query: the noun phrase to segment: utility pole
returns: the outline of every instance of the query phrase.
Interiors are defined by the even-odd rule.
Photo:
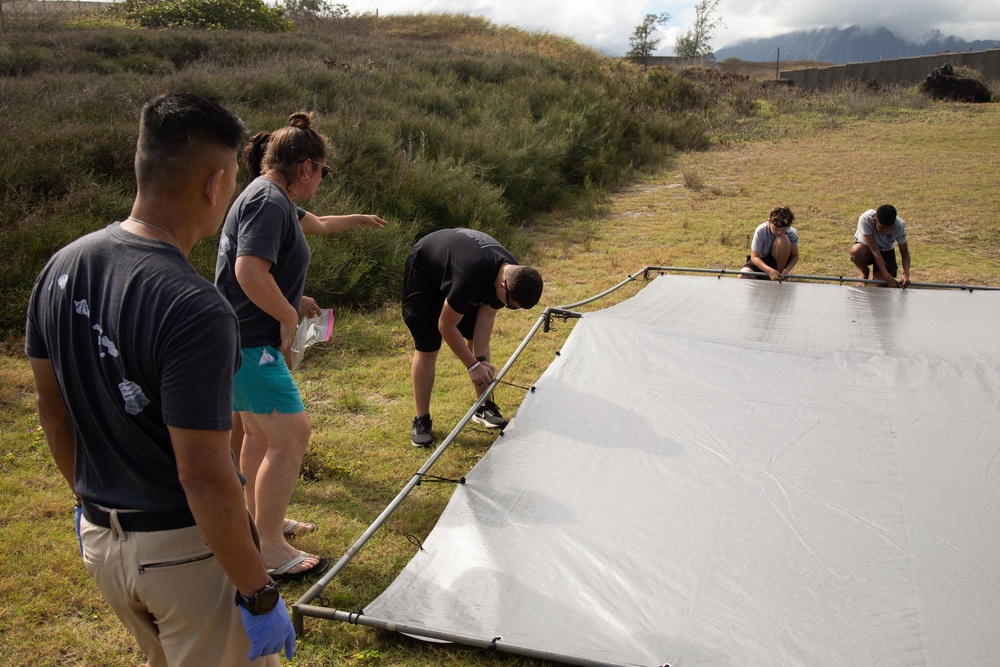
[[[780,61],[780,47],[777,47],[776,64],[776,74],[775,78],[778,79],[780,78],[780,69],[779,65]]]

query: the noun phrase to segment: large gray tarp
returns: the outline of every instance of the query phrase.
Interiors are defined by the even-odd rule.
[[[1000,293],[923,291],[664,276],[624,303],[587,315],[578,323],[555,361],[526,396],[508,429],[460,485],[433,531],[399,577],[363,612],[371,618],[563,656],[567,662],[586,660],[628,665],[1000,665]]]

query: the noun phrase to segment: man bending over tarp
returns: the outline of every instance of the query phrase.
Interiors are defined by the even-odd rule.
[[[518,265],[516,259],[497,241],[481,231],[460,228],[438,230],[420,239],[411,250],[405,265],[402,307],[403,318],[413,337],[415,348],[411,371],[416,416],[412,421],[411,439],[413,446],[428,447],[432,445],[430,402],[435,376],[436,359],[443,339],[467,368],[477,396],[481,396],[493,380],[496,370],[490,362],[490,339],[497,312],[505,306],[511,309],[534,307],[539,301],[543,287],[542,277],[536,269]],[[503,428],[507,423],[494,402],[486,399],[472,419],[488,428]]]

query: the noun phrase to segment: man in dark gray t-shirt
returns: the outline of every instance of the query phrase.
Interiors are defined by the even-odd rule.
[[[30,358],[46,358],[61,371],[65,402],[73,407],[86,405],[88,409],[74,411],[74,428],[82,445],[76,448],[74,471],[76,494],[101,506],[165,513],[189,506],[178,473],[168,427],[225,431],[231,428],[230,387],[238,358],[236,318],[230,306],[196,271],[177,247],[133,234],[117,223],[78,240],[56,253],[39,276],[28,314],[26,350]],[[136,445],[125,456],[119,452],[124,442]]]
[[[135,162],[137,193],[129,218],[70,243],[51,258],[36,281],[27,310],[26,348],[35,382],[39,418],[56,465],[78,498],[77,531],[84,563],[101,593],[139,645],[150,667],[181,665],[277,665],[281,649],[292,659],[295,639],[289,616],[258,550],[229,446],[232,380],[238,357],[237,320],[226,299],[187,262],[194,243],[216,232],[235,189],[238,150],[246,128],[233,113],[197,95],[169,93],[143,106]]]

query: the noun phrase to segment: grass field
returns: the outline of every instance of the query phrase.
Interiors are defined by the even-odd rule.
[[[602,291],[647,264],[738,269],[748,251],[749,235],[775,204],[788,204],[797,215],[801,257],[796,273],[854,277],[847,253],[860,212],[891,202],[907,222],[914,280],[1000,286],[1000,199],[995,195],[1000,163],[1000,105],[975,106],[937,105],[877,119],[796,125],[781,140],[746,143],[678,157],[669,167],[618,192],[595,217],[584,219],[555,214],[529,225],[535,256],[520,259],[540,268],[548,284],[541,305],[563,305]],[[0,357],[0,439],[0,524],[2,528],[0,590],[0,665],[142,665],[143,659],[98,594],[80,563],[71,524],[72,500],[51,462],[34,412],[28,364],[19,356]],[[412,411],[409,382],[409,339],[394,306],[372,312],[339,312],[333,341],[309,352],[297,375],[314,429],[313,443],[290,509],[293,516],[317,522],[321,530],[297,541],[300,547],[337,558],[350,546],[425,460],[427,453],[409,446],[407,433]],[[397,635],[339,623],[306,619],[306,635],[299,640],[296,665],[530,665],[537,661],[464,648],[425,644]],[[426,536],[451,492],[446,485],[421,485],[386,525],[324,593],[331,607],[360,609],[391,581],[413,553],[406,535]],[[440,437],[464,414],[473,397],[458,362],[442,353],[434,399],[435,424]],[[506,379],[527,386],[543,371],[573,325],[561,322],[552,333],[540,334]],[[470,426],[432,471],[443,476],[462,476],[492,444],[495,436]],[[504,312],[499,319],[493,358],[505,362],[537,317],[536,312]],[[498,389],[497,402],[511,414],[522,394],[518,388]],[[289,604],[305,592],[307,585],[286,585],[282,593]],[[641,284],[622,289],[606,303],[630,296]]]

